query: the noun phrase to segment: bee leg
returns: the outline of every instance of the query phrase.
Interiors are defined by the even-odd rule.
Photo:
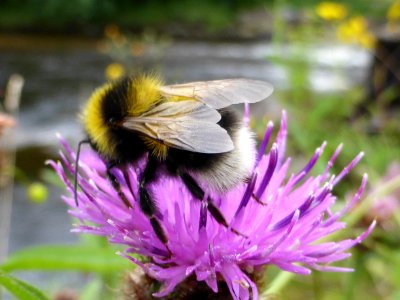
[[[156,217],[158,210],[156,202],[152,197],[147,188],[147,185],[155,179],[155,173],[157,169],[158,165],[158,161],[155,159],[150,157],[149,161],[145,169],[141,179],[139,183],[139,192],[140,196],[139,203],[141,211],[149,218],[152,227],[154,232],[158,238],[163,244],[169,252],[169,256],[173,255],[168,246],[168,238],[166,233],[160,222]]]
[[[204,198],[204,192],[202,189],[194,179],[192,176],[187,173],[184,173],[179,175],[182,179],[184,183],[189,190],[194,196],[196,198],[199,200],[203,200]],[[229,225],[222,213],[214,203],[210,197],[207,197],[207,208],[210,213],[215,220],[220,224],[229,229]],[[238,235],[242,236],[247,238],[247,236],[241,233],[235,229],[231,227],[231,231]]]
[[[111,183],[113,187],[118,194],[118,195],[125,205],[129,208],[133,207],[132,206],[128,200],[125,195],[122,191],[121,186],[114,174],[112,174],[111,169],[115,167],[117,164],[116,162],[112,161],[106,163],[106,173],[107,177]]]

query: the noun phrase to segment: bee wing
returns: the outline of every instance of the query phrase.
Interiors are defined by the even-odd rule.
[[[221,119],[221,116],[216,110],[197,101],[191,100],[186,101],[172,102],[163,103],[155,107],[138,117],[130,117],[125,119],[122,125],[125,128],[143,133],[149,137],[162,142],[171,147],[201,153],[222,153],[230,151],[234,148],[233,143],[226,130],[216,123]]]
[[[254,103],[263,100],[272,94],[273,88],[271,84],[262,81],[241,78],[237,79],[231,79],[210,81],[196,82],[165,86],[160,87],[160,93],[167,97],[176,96],[198,100],[216,109],[218,109],[239,103]]]

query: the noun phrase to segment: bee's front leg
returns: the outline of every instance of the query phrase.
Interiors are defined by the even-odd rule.
[[[140,197],[139,202],[140,208],[145,215],[149,218],[151,225],[155,233],[158,238],[168,250],[170,256],[171,256],[171,252],[168,246],[168,238],[166,233],[160,222],[156,216],[158,212],[157,203],[151,195],[146,186],[155,179],[156,171],[158,167],[158,161],[154,158],[150,157],[143,174],[141,179],[139,183],[139,189]]]
[[[111,183],[113,187],[118,194],[118,195],[125,205],[129,208],[133,207],[125,195],[122,191],[121,186],[114,174],[111,172],[112,168],[116,167],[117,165],[118,164],[114,161],[110,161],[106,163],[106,173],[107,177]]]

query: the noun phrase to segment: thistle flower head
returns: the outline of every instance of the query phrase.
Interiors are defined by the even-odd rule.
[[[286,117],[284,112],[276,140],[269,149],[268,154],[264,154],[270,141],[273,125],[269,123],[258,153],[254,170],[249,182],[241,184],[225,195],[209,194],[228,221],[231,228],[222,227],[208,214],[206,202],[195,199],[179,179],[163,173],[151,187],[152,192],[158,203],[159,213],[158,217],[168,236],[168,245],[171,255],[155,235],[148,219],[138,207],[138,180],[146,163],[146,158],[113,171],[132,207],[126,206],[106,178],[104,162],[91,150],[82,154],[79,164],[79,207],[75,207],[73,187],[67,175],[75,173],[75,154],[65,141],[61,139],[64,150],[61,156],[62,163],[50,162],[67,187],[69,194],[62,199],[71,207],[70,214],[80,222],[74,231],[107,236],[110,242],[127,245],[122,255],[141,267],[149,276],[162,283],[162,288],[153,295],[159,297],[166,296],[188,277],[203,282],[217,294],[221,282],[225,282],[233,299],[258,299],[258,291],[254,279],[256,273],[264,267],[273,265],[286,271],[304,275],[310,274],[311,270],[347,272],[351,269],[331,266],[334,262],[342,260],[350,256],[346,251],[367,237],[374,225],[355,239],[349,239],[333,242],[319,240],[334,232],[343,229],[346,225],[339,219],[359,200],[367,181],[367,175],[363,177],[358,191],[342,210],[332,214],[331,209],[336,200],[332,190],[363,156],[362,152],[341,172],[335,176],[329,174],[330,170],[341,150],[341,146],[334,152],[324,171],[319,176],[311,176],[310,172],[324,150],[325,142],[319,147],[304,168],[295,174],[287,175],[291,160],[284,156],[287,132]],[[148,259],[142,260],[131,254],[139,254]],[[244,235],[233,233],[232,228]]]

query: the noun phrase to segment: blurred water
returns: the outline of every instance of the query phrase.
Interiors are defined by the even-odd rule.
[[[60,133],[74,144],[83,136],[82,131],[77,121],[77,115],[82,104],[94,88],[104,81],[104,69],[112,61],[109,57],[96,51],[95,47],[70,48],[54,47],[36,49],[34,44],[27,48],[0,48],[0,86],[4,86],[7,79],[12,73],[18,73],[24,76],[26,84],[23,91],[19,125],[16,131],[16,141],[18,149],[17,164],[25,172],[32,176],[37,176],[37,168],[41,167],[45,158],[51,155],[57,147],[56,131]],[[173,43],[159,63],[158,68],[167,81],[171,83],[200,80],[206,80],[236,77],[248,77],[269,81],[279,90],[288,88],[287,75],[284,68],[271,63],[265,57],[275,55],[289,55],[294,51],[293,47],[275,48],[266,41],[243,43],[179,42]],[[11,252],[34,244],[59,243],[73,243],[77,237],[70,233],[71,224],[64,205],[60,200],[60,190],[53,187],[50,191],[50,200],[42,205],[34,205],[27,201],[23,185],[17,184],[15,188],[15,195],[12,216],[10,248]],[[352,47],[342,46],[323,45],[313,48],[307,49],[305,58],[314,61],[310,81],[313,89],[322,92],[346,89],[363,83],[365,74],[370,58],[367,52]],[[45,286],[41,276],[27,275],[29,280]],[[259,104],[261,114],[272,108],[270,102]]]

